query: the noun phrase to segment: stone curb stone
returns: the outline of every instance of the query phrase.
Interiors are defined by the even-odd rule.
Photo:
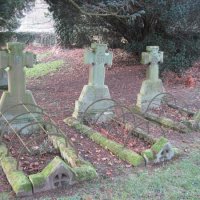
[[[80,131],[80,133],[84,134],[92,140],[103,147],[109,150],[116,155],[121,159],[128,162],[129,163],[134,166],[138,166],[144,164],[144,158],[140,155],[128,149],[124,148],[124,146],[118,143],[108,139],[96,131],[87,126],[82,124],[74,118],[72,117],[70,117],[64,120],[65,123],[79,131]]]
[[[29,179],[28,178],[22,171],[18,170],[17,169],[17,164],[16,160],[12,157],[4,157],[1,161],[1,165],[4,172],[13,190],[16,194],[16,196],[20,197],[23,196],[28,196],[32,195],[32,185]]]
[[[68,185],[72,185],[75,174],[73,171],[60,157],[56,156],[42,171],[42,172],[36,174],[30,175],[29,174],[29,178],[33,186],[33,192],[36,193],[54,189]]]
[[[74,181],[82,181],[89,180],[93,179],[97,177],[97,173],[94,167],[88,162],[78,157],[75,151],[69,144],[67,146],[64,138],[57,136],[51,136],[51,139],[55,148],[58,148],[60,152],[63,159],[68,163],[75,174],[74,179]]]

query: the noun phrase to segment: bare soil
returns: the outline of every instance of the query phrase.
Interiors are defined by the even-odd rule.
[[[48,75],[35,79],[28,80],[27,88],[31,90],[39,106],[45,108],[50,114],[52,118],[66,134],[71,140],[75,146],[80,156],[89,161],[95,166],[100,178],[99,180],[109,177],[113,177],[131,172],[132,167],[128,164],[120,160],[110,152],[102,148],[87,138],[81,135],[71,128],[64,124],[63,119],[70,116],[73,112],[75,100],[79,98],[83,85],[87,84],[88,76],[88,66],[83,64],[83,49],[70,49],[62,50],[54,48],[56,49],[52,49],[53,53],[50,57],[43,59],[43,62],[46,62],[57,59],[63,59],[65,62],[64,66],[56,72],[48,74]],[[106,71],[106,78],[105,82],[109,87],[112,98],[125,104],[125,105],[132,106],[136,103],[137,95],[140,90],[141,84],[145,77],[146,66],[140,65],[136,65],[137,61],[132,54],[128,54],[120,50],[114,50],[114,59],[112,67]],[[164,74],[164,83],[167,91],[175,95],[182,100],[181,96],[183,95],[185,101],[194,103],[199,106],[200,93],[198,89],[200,84],[200,76],[197,77],[195,69],[195,85],[193,84],[187,85],[185,81],[174,82],[176,80],[170,81],[170,74]],[[171,131],[166,136],[172,143],[172,144],[180,148],[185,152],[189,151],[194,148],[199,148],[198,142],[199,140],[199,133],[194,133],[182,134]],[[65,190],[58,189],[57,191],[40,194],[49,196],[66,195],[74,194],[80,187],[81,189],[83,182]],[[31,51],[39,54],[48,50],[45,48],[38,48],[28,47]],[[10,188],[0,182],[0,191],[9,191]],[[142,144],[138,152],[143,148],[148,146],[148,144]],[[37,198],[41,195],[36,195],[32,198]],[[140,143],[135,142],[136,146]]]

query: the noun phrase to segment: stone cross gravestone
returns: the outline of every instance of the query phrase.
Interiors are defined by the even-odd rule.
[[[0,103],[0,112],[3,113],[7,110],[5,114],[8,119],[13,117],[14,116],[27,112],[27,110],[22,106],[17,106],[12,109],[8,110],[9,108],[15,105],[24,103],[27,104],[31,104],[36,105],[36,103],[32,94],[31,91],[26,90],[26,86],[25,75],[24,66],[29,67],[33,67],[34,61],[35,60],[33,54],[28,52],[23,52],[24,48],[24,44],[15,42],[13,43],[8,43],[7,46],[7,51],[1,51],[0,54],[0,67],[3,68],[9,68],[8,73],[8,91],[4,91],[1,98]],[[36,108],[27,106],[30,110],[35,112]]]
[[[159,77],[159,63],[163,63],[163,52],[159,51],[159,47],[157,46],[147,46],[146,49],[147,52],[143,52],[142,55],[142,59],[141,63],[144,64],[149,64],[149,66],[147,70],[147,75],[146,77],[147,79],[143,81],[142,86],[140,92],[137,97],[137,107],[143,112],[149,107],[154,108],[159,107],[162,97],[162,95],[160,95],[149,106],[149,104],[153,98],[157,95],[162,93],[165,91],[163,85],[162,81]]]
[[[112,65],[112,61],[113,55],[111,52],[108,52],[108,48],[106,44],[102,44],[92,43],[91,48],[91,50],[87,50],[85,53],[84,58],[84,63],[86,64],[90,64],[89,73],[89,78],[88,85],[84,86],[78,101],[75,102],[75,109],[73,115],[74,118],[80,119],[80,118],[90,104],[100,99],[106,98],[110,99],[110,93],[108,88],[109,87],[104,84],[105,80],[105,65]],[[104,110],[110,106],[111,106],[111,102],[104,101],[98,103],[93,106],[92,107],[89,112],[91,113],[91,118],[96,118],[98,114],[99,114]]]

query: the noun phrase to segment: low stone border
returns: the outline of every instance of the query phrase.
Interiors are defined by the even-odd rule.
[[[164,161],[172,159],[178,152],[176,148],[172,148],[172,146],[169,141],[165,138],[162,137],[158,139],[154,139],[146,134],[145,132],[140,129],[134,135],[140,138],[144,139],[152,144],[151,148],[144,151],[140,155],[131,150],[127,149],[122,145],[107,138],[103,136],[98,132],[87,126],[83,124],[82,124],[77,120],[74,118],[70,117],[64,120],[65,123],[79,131],[80,133],[85,135],[95,142],[100,145],[106,149],[110,150],[110,151],[121,159],[128,162],[129,163],[134,166],[138,166],[144,164],[145,164],[150,161],[154,161],[155,163]]]
[[[180,153],[178,149],[177,148],[173,148],[169,141],[166,138],[162,137],[158,138],[154,138],[147,133],[143,130],[139,128],[135,128],[135,130],[133,126],[131,123],[127,123],[125,126],[126,129],[131,132],[134,136],[144,140],[145,141],[152,145],[152,147],[151,148],[146,150],[141,153],[145,159],[146,163],[153,161],[156,163],[161,162],[167,160],[171,160],[174,156],[178,156]]]
[[[17,162],[13,157],[7,156],[8,151],[5,145],[1,143],[0,148],[0,154],[1,166],[13,190],[16,194],[18,196],[25,196],[32,195],[32,185],[30,181],[26,175],[21,170],[17,170]]]
[[[122,145],[107,138],[101,135],[100,133],[85,125],[80,123],[79,121],[72,117],[70,117],[64,120],[64,122],[68,125],[74,128],[80,132],[80,133],[85,135],[95,142],[100,145],[104,148],[109,150],[114,154],[116,155],[121,159],[128,162],[129,163],[134,166],[138,166],[144,164],[145,164],[144,158],[140,155],[135,152],[130,150],[126,148]]]
[[[49,190],[57,188],[63,186],[68,185],[72,185],[78,182],[88,180],[94,179],[97,175],[95,168],[89,163],[78,157],[74,150],[71,146],[67,144],[64,138],[57,136],[49,136],[55,148],[59,149],[61,155],[66,162],[65,162],[58,156],[55,157],[41,172],[27,176],[21,170],[17,170],[17,162],[14,157],[7,156],[8,151],[5,145],[1,144],[0,147],[0,162],[3,170],[13,190],[18,197],[25,196],[29,196],[35,193]]]
[[[139,128],[135,128],[132,123],[126,123],[125,125],[125,129],[129,132],[136,137],[137,137],[147,142],[152,145],[157,141],[157,138],[153,138],[153,137],[143,130]]]
[[[168,118],[164,117],[160,117],[157,115],[153,113],[146,113],[144,114],[139,111],[138,110],[137,108],[133,108],[133,112],[135,112],[135,113],[140,115],[149,120],[162,125],[166,127],[170,128],[177,131],[181,133],[187,133],[191,131],[191,128],[190,128],[186,125],[180,122],[176,122]]]

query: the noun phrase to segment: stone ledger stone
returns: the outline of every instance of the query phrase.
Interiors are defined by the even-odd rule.
[[[73,115],[76,119],[80,119],[88,107],[89,106],[96,101],[102,99],[111,99],[110,93],[107,85],[104,84],[105,78],[105,65],[112,65],[112,57],[113,57],[112,53],[107,51],[107,45],[105,44],[101,44],[93,43],[91,46],[91,50],[87,50],[85,53],[84,58],[84,63],[87,64],[91,64],[91,65],[89,69],[89,80],[88,85],[84,86],[78,101],[75,102],[75,109]],[[89,112],[92,119],[96,119],[98,116],[100,114],[108,108],[112,106],[112,102],[108,100],[108,101],[104,100],[94,104],[87,112],[88,113]],[[107,113],[107,117],[104,116],[104,120],[106,120],[113,115],[112,111],[111,111],[104,114],[105,116]]]
[[[163,96],[158,94],[165,92],[162,81],[159,77],[159,66],[158,64],[163,62],[163,52],[159,52],[159,47],[155,46],[147,46],[146,48],[147,52],[143,52],[142,55],[142,59],[141,63],[144,64],[149,64],[149,66],[147,70],[147,79],[143,81],[140,92],[137,97],[137,106],[140,110],[141,112],[145,112],[147,108],[155,108],[160,106],[161,100]],[[157,97],[154,99],[152,98]]]

